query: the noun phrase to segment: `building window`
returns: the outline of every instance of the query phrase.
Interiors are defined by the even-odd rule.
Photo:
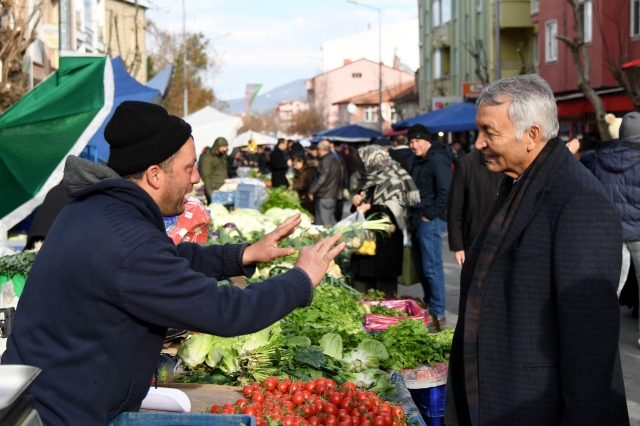
[[[75,11],[75,23],[76,29],[82,31],[82,11],[76,10]]]
[[[548,21],[545,25],[545,62],[553,62],[557,61],[558,48],[557,31],[557,20]]]
[[[361,78],[362,76],[362,74],[360,73],[352,73],[352,78]]]
[[[376,107],[372,106],[369,106],[365,108],[365,122],[371,123],[372,122],[376,122],[377,120],[377,112]]]
[[[85,21],[85,29],[90,30],[92,29],[92,9],[91,0],[86,0],[84,1]]]
[[[440,10],[440,0],[434,0],[432,3],[433,26],[435,29],[435,27],[439,27],[441,23],[440,19],[441,15]]]
[[[530,14],[534,14],[539,12],[539,0],[530,0]]]
[[[434,79],[440,79],[442,76],[442,56],[441,51],[442,50],[438,49],[434,51],[433,62],[434,65],[433,72]]]
[[[579,6],[579,12],[583,25],[583,39],[585,43],[590,43],[592,40],[592,0],[582,0]]]
[[[392,123],[396,123],[398,120],[398,115],[397,111],[395,107],[394,107],[392,108],[391,109],[391,121]]]
[[[631,36],[634,37],[640,36],[640,0],[631,0]]]

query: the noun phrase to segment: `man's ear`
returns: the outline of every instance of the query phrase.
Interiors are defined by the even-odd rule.
[[[541,130],[538,124],[534,124],[524,135],[526,139],[527,145],[527,150],[530,152],[534,150],[538,144],[542,142],[541,137]]]
[[[157,165],[152,165],[146,170],[144,178],[147,184],[152,188],[156,190],[160,189],[162,182],[164,178],[164,171]]]

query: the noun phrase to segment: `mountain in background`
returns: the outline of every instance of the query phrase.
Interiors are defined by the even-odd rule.
[[[305,83],[306,79],[301,79],[286,84],[273,89],[271,91],[257,95],[252,105],[251,112],[262,113],[276,108],[279,102],[283,102],[291,100],[301,100],[306,102],[307,94]],[[239,98],[226,101],[229,105],[224,112],[235,114],[242,114],[245,110],[245,102],[244,98]]]

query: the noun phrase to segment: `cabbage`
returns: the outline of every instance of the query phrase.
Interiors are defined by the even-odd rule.
[[[365,339],[359,344],[357,349],[350,352],[344,356],[342,360],[348,364],[348,371],[359,373],[369,369],[374,369],[379,368],[381,360],[386,360],[389,356],[385,346],[381,343],[372,339]]]
[[[266,345],[272,341],[275,337],[279,336],[281,332],[280,323],[276,322],[275,324],[262,330],[252,334],[241,336],[236,338],[239,348],[238,353],[241,354],[247,352],[251,352],[258,348]]]
[[[186,364],[192,368],[196,368],[200,364],[204,362],[214,342],[214,336],[208,335],[191,335],[183,342],[176,355]]]
[[[342,338],[339,334],[333,333],[327,333],[320,339],[319,344],[323,350],[324,354],[332,357],[337,359],[341,359],[343,355],[343,345]]]
[[[206,357],[205,362],[208,366],[213,368],[216,367],[220,368],[228,374],[234,374],[237,370],[236,358],[237,354],[233,346],[236,338],[225,338],[214,336],[214,342],[209,352]]]
[[[388,394],[394,392],[395,388],[389,381],[389,375],[385,372],[379,369],[369,369],[356,373],[351,373],[347,378],[354,383],[355,383],[358,388],[366,388],[379,394]]]

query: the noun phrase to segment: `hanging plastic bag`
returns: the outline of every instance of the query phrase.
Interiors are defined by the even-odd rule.
[[[365,240],[365,233],[364,224],[365,220],[363,212],[357,211],[338,223],[329,231],[330,235],[334,235],[337,233],[342,233],[343,235],[339,242],[345,242],[347,251],[356,252],[362,248]]]
[[[185,205],[185,210],[178,218],[174,226],[166,231],[168,235],[176,245],[183,242],[193,242],[203,244],[207,241],[208,230],[211,218],[208,211],[200,201],[194,198],[190,197]]]

